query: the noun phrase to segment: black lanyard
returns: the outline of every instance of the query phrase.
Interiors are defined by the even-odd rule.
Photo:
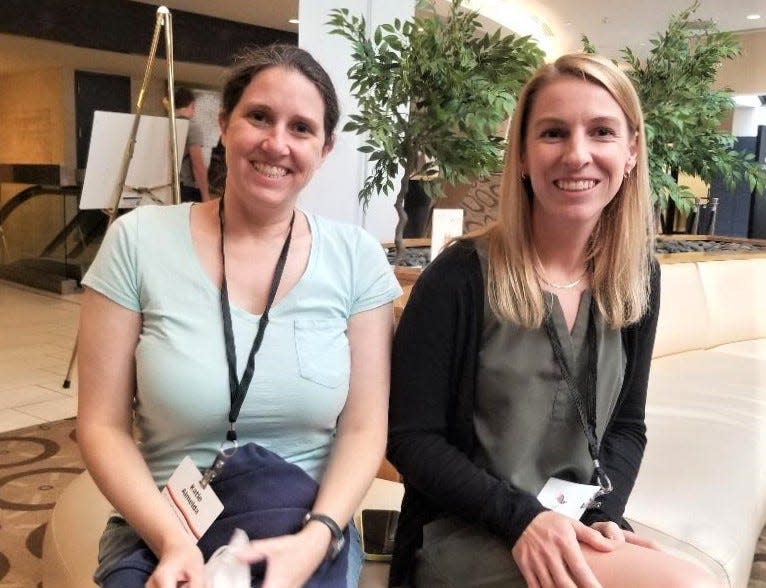
[[[227,365],[231,405],[228,418],[229,426],[226,437],[227,443],[223,445],[211,467],[206,471],[202,481],[204,487],[220,472],[228,458],[237,450],[237,435],[235,425],[254,374],[254,358],[260,348],[269,319],[269,313],[280,284],[290,245],[295,217],[294,210],[291,218],[287,234],[275,267],[269,292],[264,310],[258,322],[258,328],[247,360],[246,367],[241,380],[237,378],[237,362],[226,276],[224,241],[224,199],[221,197],[219,209],[220,237],[220,247],[222,266],[222,282],[220,292],[220,300]]]
[[[593,308],[593,301],[591,301],[589,312],[589,320],[586,334],[587,340],[588,359],[584,394],[579,388],[566,364],[560,339],[553,323],[551,312],[547,314],[544,325],[552,346],[553,351],[568,390],[577,410],[581,427],[587,439],[589,452],[593,462],[597,477],[597,481],[601,488],[600,494],[605,495],[612,491],[612,483],[600,464],[599,457],[599,442],[596,430],[597,390],[598,352],[597,348],[595,316]]]

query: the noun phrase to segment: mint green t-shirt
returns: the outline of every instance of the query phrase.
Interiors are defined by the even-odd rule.
[[[137,386],[135,411],[139,445],[158,486],[162,486],[186,454],[202,469],[210,466],[228,430],[229,391],[219,292],[199,262],[192,244],[190,228],[190,203],[177,206],[143,206],[117,219],[110,227],[102,245],[82,283],[142,316],[143,323],[136,351]],[[318,481],[324,470],[335,434],[336,422],[347,398],[350,369],[350,351],[346,332],[349,316],[388,303],[402,293],[378,241],[358,227],[332,221],[306,213],[312,236],[311,251],[305,273],[287,295],[273,306],[261,348],[256,356],[254,376],[236,425],[240,443],[255,442],[299,466]],[[240,378],[256,332],[259,317],[232,305],[232,319]]]

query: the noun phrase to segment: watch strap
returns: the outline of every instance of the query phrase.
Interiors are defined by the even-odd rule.
[[[342,550],[345,544],[345,537],[339,525],[330,516],[321,513],[309,512],[304,518],[304,528],[310,521],[316,521],[320,522],[329,528],[332,536],[331,542],[326,557],[327,560],[335,560]]]

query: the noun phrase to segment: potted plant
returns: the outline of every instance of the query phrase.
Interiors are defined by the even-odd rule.
[[[703,28],[694,28],[700,24],[690,19],[700,4],[696,0],[690,7],[671,18],[666,31],[651,40],[652,49],[642,62],[629,47],[620,52],[630,68],[628,72],[641,99],[645,120],[652,191],[659,207],[666,210],[663,232],[672,232],[674,209],[688,213],[695,199],[688,187],[678,184],[679,172],[698,177],[708,184],[719,174],[730,188],[743,179],[749,182],[751,190],[762,192],[766,183],[766,175],[752,155],[733,150],[734,137],[719,127],[724,115],[734,107],[730,89],[713,88],[718,67],[724,60],[736,58],[740,53],[739,43],[732,33],[718,31],[712,22],[701,23]],[[586,37],[582,39],[586,51],[596,51]]]
[[[396,195],[395,205],[398,215],[395,236],[397,265],[405,252],[402,236],[407,218],[404,205],[410,179],[415,175],[430,178],[422,185],[432,199],[440,195],[442,183],[457,184],[471,182],[501,168],[505,138],[496,134],[515,106],[515,98],[522,85],[543,60],[543,52],[531,37],[482,33],[477,12],[462,9],[462,0],[454,0],[447,15],[439,16],[432,5],[426,5],[426,15],[379,26],[368,36],[364,17],[351,15],[347,9],[333,9],[329,23],[333,33],[347,38],[352,46],[353,65],[347,74],[352,82],[351,93],[358,100],[359,111],[351,116],[343,130],[365,135],[365,142],[358,150],[369,155],[372,169],[358,195],[365,207],[375,194],[395,191],[394,179],[404,170]]]

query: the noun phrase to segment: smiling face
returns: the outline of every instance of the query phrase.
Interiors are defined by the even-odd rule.
[[[257,203],[274,208],[292,208],[300,192],[332,148],[332,142],[325,136],[324,121],[325,109],[323,100],[316,86],[298,71],[273,65],[257,73],[245,88],[238,102],[230,114],[221,120],[222,141],[226,149],[227,177],[225,195],[240,200],[244,204]]]
[[[624,112],[606,89],[592,82],[567,75],[555,79],[542,86],[534,97],[524,131],[524,146],[522,154],[522,172],[529,177],[534,195],[533,214],[537,220],[551,219],[583,223],[590,229],[594,227],[602,211],[617,194],[626,172],[630,172],[635,165],[637,156],[637,144],[635,132],[630,130]]]

